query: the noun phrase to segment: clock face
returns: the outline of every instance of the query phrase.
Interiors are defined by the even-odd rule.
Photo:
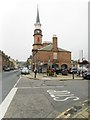
[[[39,29],[37,32],[38,33],[40,33]]]
[[[34,34],[40,34],[41,36],[42,32],[42,31],[38,29],[36,30],[34,30]]]

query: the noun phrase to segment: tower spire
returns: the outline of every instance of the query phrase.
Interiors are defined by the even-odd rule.
[[[39,9],[37,4],[37,14],[36,23],[40,23],[39,13]]]
[[[39,15],[39,9],[37,4],[37,17],[36,18],[35,29],[41,29],[41,27]]]

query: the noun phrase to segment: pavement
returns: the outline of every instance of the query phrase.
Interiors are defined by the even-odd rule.
[[[55,120],[58,118],[81,118],[83,120],[90,120],[90,100],[85,101],[83,104],[82,102],[82,107],[79,111],[78,109],[78,113],[77,110],[74,108],[70,108],[64,112],[57,116],[57,118]],[[31,74],[24,76],[30,79],[33,79],[33,77],[35,80],[83,80],[82,76],[80,76],[74,75],[74,79],[73,78],[72,74],[66,75],[68,76],[58,75],[55,77],[47,76],[44,72],[43,74],[41,73],[37,73],[37,74],[36,78],[34,78],[34,73],[32,72],[29,73]],[[74,111],[72,113],[69,111]]]
[[[48,77],[46,73],[37,73],[36,78],[34,78],[34,72],[30,72],[30,74],[25,76],[30,79],[43,80],[83,80],[82,76],[76,76],[78,75],[74,74],[74,79],[73,76],[72,74],[65,75],[62,75],[60,74],[54,77],[49,76]]]

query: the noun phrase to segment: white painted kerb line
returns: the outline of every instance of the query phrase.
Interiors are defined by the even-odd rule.
[[[19,82],[22,77],[20,75],[20,77],[13,87],[15,88],[16,86]]]
[[[3,118],[12,100],[18,88],[12,88],[12,89],[3,102],[1,103],[0,108],[0,120]]]

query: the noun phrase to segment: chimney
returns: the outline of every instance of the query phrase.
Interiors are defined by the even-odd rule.
[[[57,40],[57,36],[55,35],[54,34],[52,39],[53,47],[53,51],[57,51],[58,49]]]

